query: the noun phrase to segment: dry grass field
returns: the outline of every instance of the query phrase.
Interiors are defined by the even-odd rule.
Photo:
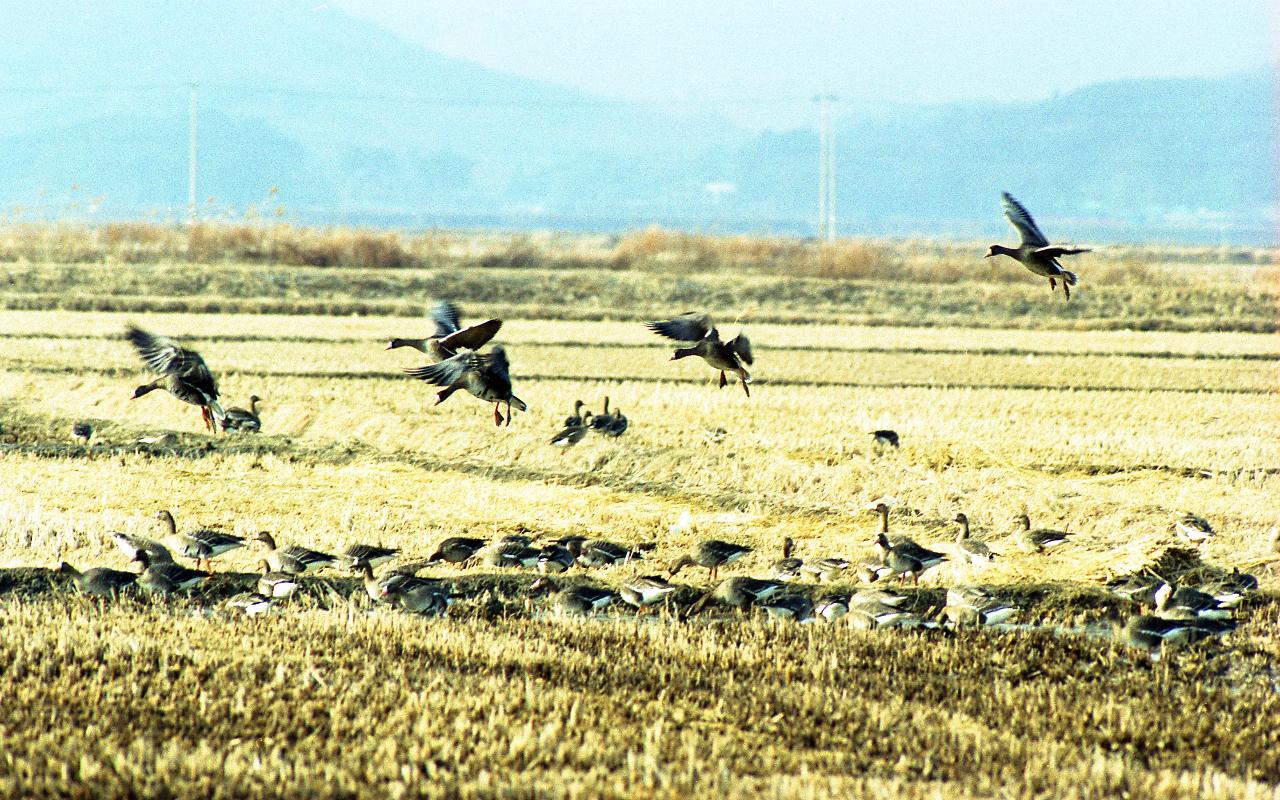
[[[1273,267],[1158,263],[1138,278],[1090,287],[1088,266],[1069,306],[1036,280],[918,284],[885,278],[842,280],[529,267],[370,270],[238,264],[10,262],[0,338],[0,796],[920,797],[1280,797],[1280,580],[1266,531],[1280,521],[1280,364]],[[607,570],[572,570],[566,580],[615,587],[711,537],[756,547],[721,575],[764,575],[789,536],[802,556],[872,557],[876,518],[862,508],[884,494],[894,497],[893,530],[947,551],[961,510],[1000,556],[987,568],[945,564],[927,574],[909,601],[922,616],[937,617],[947,585],[982,584],[1022,609],[1004,629],[857,630],[843,623],[786,624],[699,601],[709,587],[705,570],[681,571],[670,609],[640,615],[622,606],[599,619],[562,619],[529,593],[533,570],[423,569],[453,581],[457,600],[444,618],[373,606],[351,573],[325,569],[267,616],[246,618],[223,601],[252,584],[261,549],[251,546],[215,560],[219,575],[186,598],[103,602],[78,595],[54,565],[130,567],[106,536],[113,530],[155,534],[155,511],[172,508],[181,528],[212,526],[333,551],[357,541],[401,548],[405,562],[426,557],[444,536],[528,533],[543,541],[574,534],[656,545],[644,561]],[[468,320],[502,313],[516,392],[531,408],[495,429],[489,406],[462,394],[435,408],[432,388],[401,374],[425,357],[384,347],[386,338],[427,334],[420,311],[441,295],[458,300]],[[1237,567],[1256,573],[1262,586],[1241,605],[1232,634],[1152,657],[1115,633],[1141,607],[1103,592],[1104,580],[1143,568],[1192,582]],[[162,393],[128,399],[145,374],[121,333],[129,321],[198,349],[219,376],[225,405],[263,397],[261,435],[207,436],[195,410]],[[670,348],[638,321],[701,306],[752,335],[757,361],[751,398],[694,359],[669,363]],[[622,438],[590,437],[565,454],[547,444],[578,397],[596,410],[606,394],[632,421]],[[1043,555],[1024,551],[1013,537],[1013,517],[1025,511],[1036,524],[1073,531],[1072,543]],[[1196,553],[1175,539],[1169,522],[1182,509],[1208,517],[1219,534]],[[869,430],[898,430],[900,449],[876,449]],[[848,580],[799,588],[818,596],[853,590]],[[71,441],[74,421],[95,427],[88,447]],[[170,430],[171,443],[137,442]],[[923,258],[920,243],[897,260]]]

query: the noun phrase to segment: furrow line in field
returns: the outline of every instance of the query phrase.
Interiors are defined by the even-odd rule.
[[[883,389],[992,390],[1025,391],[1202,394],[1243,395],[1263,396],[1280,393],[1280,388],[1182,387],[1156,387],[1109,385],[1070,385],[1019,383],[962,383],[894,381],[854,381],[758,378],[750,385],[804,388]],[[695,385],[713,383],[712,378],[659,377],[638,375],[603,375],[526,373],[513,376],[518,391],[520,382],[582,382]],[[412,380],[400,372],[378,371],[300,371],[227,368],[219,371],[228,374],[266,378],[292,378],[316,380]],[[50,375],[87,374],[109,378],[136,379],[145,373],[139,368],[78,366],[74,369],[45,364],[36,364],[11,361],[6,364],[0,362],[0,371]]]
[[[1151,360],[1226,361],[1280,362],[1280,353],[1224,353],[1157,351],[1094,351],[1029,349],[1013,347],[993,348],[952,348],[816,345],[771,346],[753,342],[753,351],[768,352],[857,353],[895,355],[978,356],[1023,356],[1053,358],[1127,358]],[[340,337],[219,334],[214,336],[186,336],[183,340],[194,346],[205,343],[278,343],[344,345],[358,344],[379,345],[385,340],[359,337]],[[526,347],[619,350],[652,350],[667,347],[668,342],[638,343],[562,340],[536,341],[513,341],[509,346]],[[0,340],[109,341],[122,338],[118,335],[0,332]]]

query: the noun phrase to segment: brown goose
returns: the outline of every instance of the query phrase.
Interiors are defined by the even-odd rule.
[[[155,381],[136,387],[131,399],[137,399],[156,389],[163,389],[184,402],[200,407],[203,420],[210,431],[216,431],[225,414],[219,400],[219,394],[216,380],[200,355],[195,351],[183,348],[170,339],[153,335],[134,326],[128,326],[124,337],[134,346],[147,368],[158,376]]]
[[[181,544],[181,554],[196,561],[197,569],[203,561],[210,575],[212,575],[211,559],[231,550],[242,547],[246,544],[245,540],[238,536],[204,528],[182,533],[178,532],[173,516],[167,509],[156,513],[157,519],[168,536]]]
[[[58,573],[68,575],[74,579],[81,592],[104,597],[114,597],[135,583],[139,577],[138,573],[128,572],[102,567],[94,568],[81,572],[66,562],[61,562],[56,569]]]
[[[513,394],[508,361],[505,350],[501,345],[495,345],[488,354],[480,354],[470,350],[463,350],[439,363],[405,371],[408,375],[435,385],[445,387],[437,396],[437,405],[448,399],[454,392],[463,389],[479,399],[494,403],[493,413],[495,425],[501,425],[504,420],[499,411],[500,404],[505,403],[507,407],[506,425],[511,425],[512,407],[521,411],[527,411],[527,405]]]
[[[440,543],[435,551],[428,559],[428,563],[435,563],[441,561],[456,564],[463,564],[475,557],[478,551],[485,546],[486,540],[478,538],[453,536],[447,538]]]
[[[193,570],[171,562],[152,562],[147,550],[139,550],[134,558],[142,565],[142,570],[137,579],[137,585],[149,593],[167,595],[190,589],[206,580],[209,576],[204,572]]]
[[[794,542],[792,538],[786,537],[783,542],[782,557],[773,563],[770,568],[771,577],[775,580],[786,582],[796,580],[800,575],[800,571],[804,564],[803,560],[793,556]]]
[[[1066,298],[1070,297],[1070,287],[1078,282],[1078,275],[1062,268],[1057,259],[1062,256],[1091,252],[1087,249],[1051,245],[1027,210],[1006,191],[1001,197],[1006,218],[1020,235],[1021,243],[1016,249],[997,244],[990,246],[987,258],[999,255],[1006,255],[1020,262],[1031,272],[1049,278],[1052,292],[1056,287],[1056,279],[1061,277]]]
[[[649,330],[676,341],[693,343],[692,347],[682,347],[675,350],[672,360],[693,356],[700,357],[720,373],[719,386],[723,388],[727,383],[726,372],[734,372],[738,376],[745,393],[750,396],[749,385],[752,380],[748,367],[754,363],[750,341],[743,332],[727,342],[723,342],[709,315],[697,312],[687,312],[669,320],[646,322],[646,326]]]
[[[559,448],[562,454],[585,438],[591,427],[593,420],[591,411],[584,411],[576,424],[566,426],[550,440],[550,444]]]
[[[1021,538],[1024,546],[1033,551],[1039,553],[1058,547],[1067,543],[1071,534],[1065,532],[1048,529],[1032,529],[1028,514],[1022,514],[1017,519],[1017,524],[1022,527]]]
[[[271,534],[265,530],[254,536],[254,541],[264,544],[268,552],[267,561],[273,570],[295,575],[301,574],[335,564],[338,559],[332,555],[297,545],[290,545],[280,548]]]
[[[994,555],[984,541],[971,537],[969,520],[964,513],[957,513],[953,520],[960,526],[956,541],[959,551],[966,561],[972,564],[987,564],[994,560]]]
[[[251,395],[249,399],[249,408],[232,407],[225,410],[225,414],[221,422],[223,431],[252,432],[260,432],[261,422],[258,411],[258,404],[262,399],[256,395]]]
[[[697,544],[692,552],[683,555],[671,562],[668,573],[668,578],[674,577],[685,566],[698,566],[707,569],[711,580],[715,580],[720,566],[735,562],[751,552],[753,548],[717,540],[702,540]]]
[[[460,325],[460,312],[457,306],[450,301],[442,300],[432,309],[431,316],[436,328],[434,335],[424,339],[392,338],[387,346],[387,350],[403,347],[410,347],[430,356],[436,363],[451,358],[463,349],[475,351],[489,342],[503,325],[502,319],[491,319],[463,329]]]

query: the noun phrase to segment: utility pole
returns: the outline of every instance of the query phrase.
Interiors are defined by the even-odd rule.
[[[198,110],[197,93],[198,85],[195,81],[189,84],[190,91],[189,100],[189,159],[188,182],[188,225],[194,225],[197,220],[197,168],[198,146]]]
[[[819,241],[834,242],[836,229],[836,191],[834,149],[834,134],[830,122],[830,102],[839,99],[830,94],[822,94],[814,98],[819,104],[820,119],[819,123],[819,189],[818,234]]]

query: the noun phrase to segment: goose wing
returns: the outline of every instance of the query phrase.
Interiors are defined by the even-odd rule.
[[[730,351],[734,353],[742,362],[748,365],[753,365],[753,355],[750,341],[745,334],[740,332],[737,336],[727,342],[726,345]]]
[[[1073,248],[1061,246],[1051,246],[1039,247],[1035,252],[1039,255],[1052,259],[1067,255],[1072,255],[1090,252],[1092,250],[1085,248]]]
[[[438,386],[451,386],[457,383],[467,371],[475,369],[477,365],[477,355],[471,351],[464,351],[437,363],[404,371],[410,376]]]
[[[496,344],[489,353],[477,357],[478,367],[491,383],[504,387],[509,391],[510,387],[509,362],[503,347]]]
[[[678,341],[697,342],[714,332],[715,328],[708,314],[697,312],[687,312],[668,320],[648,322],[644,323],[648,329],[662,336]]]
[[[1022,246],[1043,247],[1050,245],[1049,240],[1043,234],[1026,208],[1008,193],[1004,192],[1002,196],[1002,203],[1006,217],[1020,235]]]
[[[135,348],[147,368],[158,375],[175,377],[192,386],[211,398],[216,398],[218,394],[216,380],[200,355],[193,350],[181,347],[173,340],[166,337],[156,336],[134,326],[129,326],[126,330],[125,337]]]
[[[457,306],[448,300],[441,300],[433,308],[431,312],[431,318],[436,328],[435,337],[444,338],[460,330],[460,312]]]
[[[442,347],[454,351],[461,349],[477,350],[491,340],[502,326],[503,322],[499,319],[491,319],[467,328],[455,331],[442,337],[439,342]]]

